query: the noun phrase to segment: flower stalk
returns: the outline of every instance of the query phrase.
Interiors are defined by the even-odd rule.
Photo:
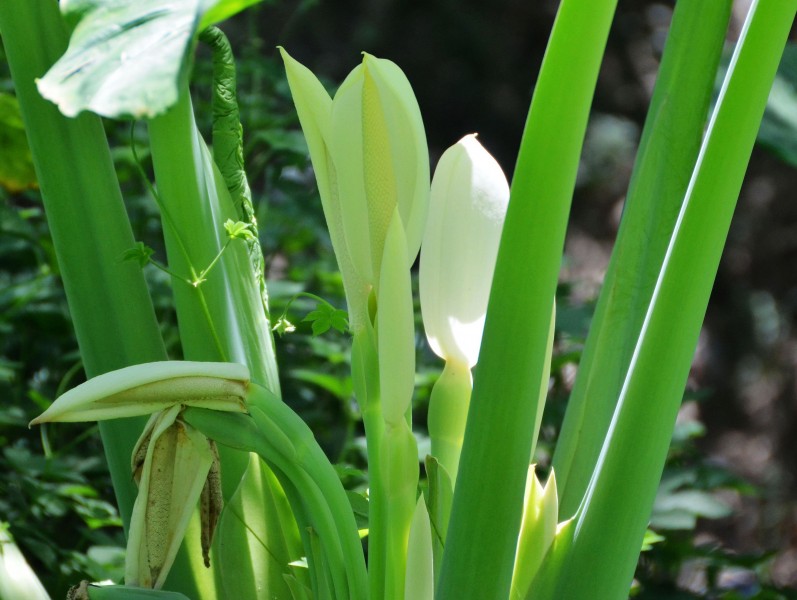
[[[445,361],[445,369],[433,388],[429,405],[428,426],[432,444],[432,451],[455,485],[472,387],[471,370],[477,363],[495,262],[509,196],[509,186],[500,166],[478,141],[475,135],[467,135],[442,155],[432,180],[429,217],[424,235],[420,264],[420,291],[422,315],[428,341],[433,351]]]
[[[419,473],[417,446],[411,427],[410,409],[414,383],[414,323],[410,268],[418,253],[426,221],[429,192],[428,152],[419,107],[406,77],[394,63],[364,53],[362,63],[349,74],[332,100],[312,73],[281,49],[288,79],[313,162],[328,228],[344,281],[353,335],[352,361],[356,395],[362,409],[371,471],[369,486],[369,587],[372,598],[403,598],[407,547],[416,504]]]

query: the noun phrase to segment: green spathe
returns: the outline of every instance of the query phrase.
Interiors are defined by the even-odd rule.
[[[60,396],[47,411],[31,424],[56,421],[80,421],[119,418],[154,413],[137,443],[132,459],[133,474],[140,486],[132,513],[125,563],[125,584],[147,588],[160,588],[165,582],[200,496],[204,494],[202,517],[202,539],[205,564],[209,564],[208,552],[222,503],[218,470],[211,469],[219,460],[210,441],[201,433],[180,419],[181,412],[189,406],[239,413],[247,412],[245,400],[249,387],[249,371],[245,366],[236,364],[171,361],[163,361],[132,366],[98,376]]]
[[[249,379],[248,369],[240,364],[179,361],[161,361],[131,366],[95,377],[59,397],[42,415],[31,421],[31,426],[47,422],[79,422],[147,415],[177,404],[239,412],[246,412],[244,401]]]
[[[303,130],[306,136],[334,249],[343,274],[349,303],[353,329],[357,330],[364,317],[364,300],[370,289],[379,286],[385,242],[393,214],[396,209],[404,230],[407,261],[412,265],[419,250],[428,208],[429,184],[429,158],[420,111],[410,85],[402,71],[393,62],[363,53],[363,61],[347,77],[332,100],[314,75],[281,49],[288,80]]]

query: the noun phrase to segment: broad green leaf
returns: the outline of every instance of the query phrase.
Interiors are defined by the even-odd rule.
[[[63,115],[74,116],[86,109],[107,117],[149,118],[160,114],[178,101],[180,85],[185,83],[189,74],[188,61],[196,32],[205,26],[229,16],[251,4],[253,0],[140,0],[134,3],[127,0],[83,0],[61,3],[66,19],[75,24],[68,50],[38,83],[40,94],[58,105]]]

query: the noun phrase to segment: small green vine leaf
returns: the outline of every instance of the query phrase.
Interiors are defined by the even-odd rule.
[[[254,233],[251,229],[251,224],[240,221],[234,222],[229,218],[224,224],[224,227],[228,237],[230,240],[239,239],[246,241],[251,241],[255,239]]]
[[[153,249],[139,240],[134,247],[123,252],[121,256],[121,261],[125,262],[130,261],[138,262],[142,268],[151,262],[151,258],[154,253]]]
[[[342,333],[346,332],[348,328],[348,316],[346,311],[334,308],[331,304],[324,302],[319,304],[317,308],[306,316],[302,322],[312,322],[313,336],[318,336],[333,328]]]

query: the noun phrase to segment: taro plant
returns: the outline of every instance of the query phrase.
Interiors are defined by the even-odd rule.
[[[431,180],[422,117],[409,82],[396,64],[367,54],[331,98],[314,74],[280,50],[317,179],[323,209],[347,297],[354,389],[366,432],[368,464],[367,564],[349,497],[307,425],[281,400],[261,251],[242,159],[231,50],[214,25],[250,2],[62,2],[63,15],[50,0],[7,0],[0,5],[0,28],[20,101],[88,380],[62,396],[34,422],[99,420],[128,541],[125,586],[76,586],[71,597],[310,598],[624,598],[628,593],[722,247],[768,94],[797,6],[797,0],[753,0],[715,106],[708,109],[732,2],[678,1],[631,182],[621,227],[545,486],[531,465],[549,379],[555,292],[572,192],[591,101],[616,1],[562,0],[535,89],[511,186],[475,136],[466,136],[443,155]],[[155,179],[151,191],[162,217],[167,264],[133,239],[98,116],[146,121]],[[432,455],[420,458],[412,424],[415,334],[410,269],[419,252],[423,321],[431,347],[445,362],[428,406]],[[213,47],[215,72],[212,153],[197,130],[188,90],[188,74],[197,40]],[[170,273],[184,361],[168,361],[141,272],[150,263]],[[419,493],[421,458],[428,485]]]

